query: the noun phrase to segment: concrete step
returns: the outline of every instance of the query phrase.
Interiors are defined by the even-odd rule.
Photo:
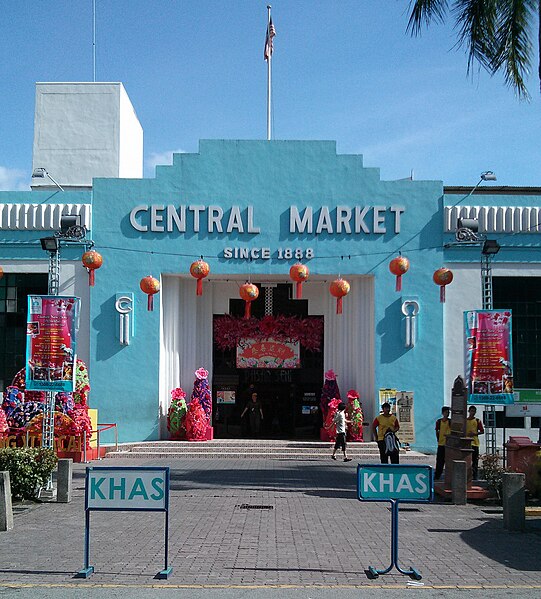
[[[180,459],[260,459],[287,460],[324,460],[326,461],[330,459],[330,452],[323,454],[318,454],[278,453],[270,454],[263,452],[247,452],[193,453],[189,452],[175,453],[163,453],[155,451],[150,452],[111,452],[106,454],[106,458],[154,459],[163,459],[167,460]],[[430,456],[408,452],[400,456],[401,463],[408,463],[431,464]],[[379,456],[374,454],[368,455],[356,455],[352,453],[347,453],[355,462],[379,463]],[[337,455],[339,461],[341,456]]]
[[[123,444],[118,446],[118,451],[111,448],[107,451],[105,458],[168,459],[201,459],[224,458],[238,459],[243,458],[289,460],[329,460],[333,445],[329,442],[313,441],[263,440],[232,440],[228,439],[198,442],[176,441],[159,441]],[[348,455],[356,461],[379,462],[379,454],[376,442],[361,443],[352,441],[348,446]],[[401,448],[401,460],[405,462],[424,463],[430,463],[434,458],[420,453]]]

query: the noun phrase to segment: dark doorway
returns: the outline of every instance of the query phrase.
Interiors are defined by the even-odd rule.
[[[0,384],[2,389],[11,384],[13,378],[18,371],[26,365],[26,327],[28,308],[28,295],[41,295],[47,293],[48,281],[48,274],[6,273],[0,280]]]
[[[258,437],[270,439],[318,438],[321,421],[319,402],[323,378],[323,351],[312,352],[300,347],[301,368],[289,369],[236,368],[236,348],[221,351],[214,343],[213,368],[213,421],[215,438],[250,438],[255,436],[249,425],[249,419],[241,415],[253,391],[257,392],[263,411],[263,417]],[[277,284],[272,291],[272,315],[296,316],[308,319],[308,300],[292,300],[292,286],[288,284]],[[260,318],[268,314],[265,309],[265,288],[259,285],[260,291],[258,299],[252,303],[252,317]],[[230,304],[230,315],[240,317],[245,313],[243,300],[231,299]],[[218,403],[218,393],[221,402],[227,397],[227,403]]]

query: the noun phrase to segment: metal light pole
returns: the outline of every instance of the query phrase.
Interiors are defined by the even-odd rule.
[[[89,247],[93,247],[93,241],[85,239],[86,231],[86,227],[79,225],[79,216],[62,216],[61,221],[60,230],[55,232],[53,237],[42,238],[40,241],[43,250],[49,252],[48,285],[48,295],[59,296],[60,274],[60,250],[61,242],[71,245],[74,244]],[[55,398],[56,392],[47,391],[43,414],[42,435],[41,448],[54,448],[54,424]],[[52,477],[47,485],[47,490],[52,490]]]
[[[49,253],[48,286],[48,294],[56,296],[59,294],[60,270],[60,242],[57,236],[40,239],[42,248]],[[54,448],[54,423],[55,393],[47,390],[43,414],[41,448]],[[47,490],[52,489],[52,477],[47,484]]]
[[[492,267],[491,263],[494,256],[499,251],[500,247],[497,241],[486,239],[486,235],[478,233],[479,225],[478,220],[473,218],[458,218],[457,229],[455,233],[455,239],[458,244],[478,246],[482,242],[481,259],[482,310],[493,310]],[[497,450],[496,435],[496,411],[494,405],[485,405],[484,411],[486,452],[495,455]],[[497,181],[496,176],[493,171],[486,171],[480,174],[480,179],[470,192],[454,205],[455,207],[474,194],[481,183],[487,181]]]
[[[482,248],[481,259],[482,308],[485,310],[493,310],[493,304],[492,267],[492,260],[494,256],[500,250],[500,246],[496,240],[485,240]],[[494,405],[487,405],[484,410],[485,420],[485,431],[486,453],[495,455],[497,451],[496,432],[496,411]]]

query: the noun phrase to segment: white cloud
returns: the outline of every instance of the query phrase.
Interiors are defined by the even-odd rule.
[[[19,169],[11,169],[6,167],[0,166],[0,191],[29,191],[30,187],[27,173]]]
[[[181,149],[177,149],[175,150],[169,150],[162,152],[155,152],[150,154],[146,161],[146,168],[153,171],[157,165],[172,165],[173,157],[173,153],[185,153],[185,151]]]

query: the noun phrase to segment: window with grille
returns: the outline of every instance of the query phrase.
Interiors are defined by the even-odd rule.
[[[541,277],[493,277],[493,301],[494,309],[512,309],[512,335],[514,384],[516,388],[541,388]]]
[[[32,294],[47,294],[47,274],[37,274],[5,273],[0,280],[0,389],[4,390],[6,386],[10,385],[15,374],[25,366],[26,348],[27,295]]]

